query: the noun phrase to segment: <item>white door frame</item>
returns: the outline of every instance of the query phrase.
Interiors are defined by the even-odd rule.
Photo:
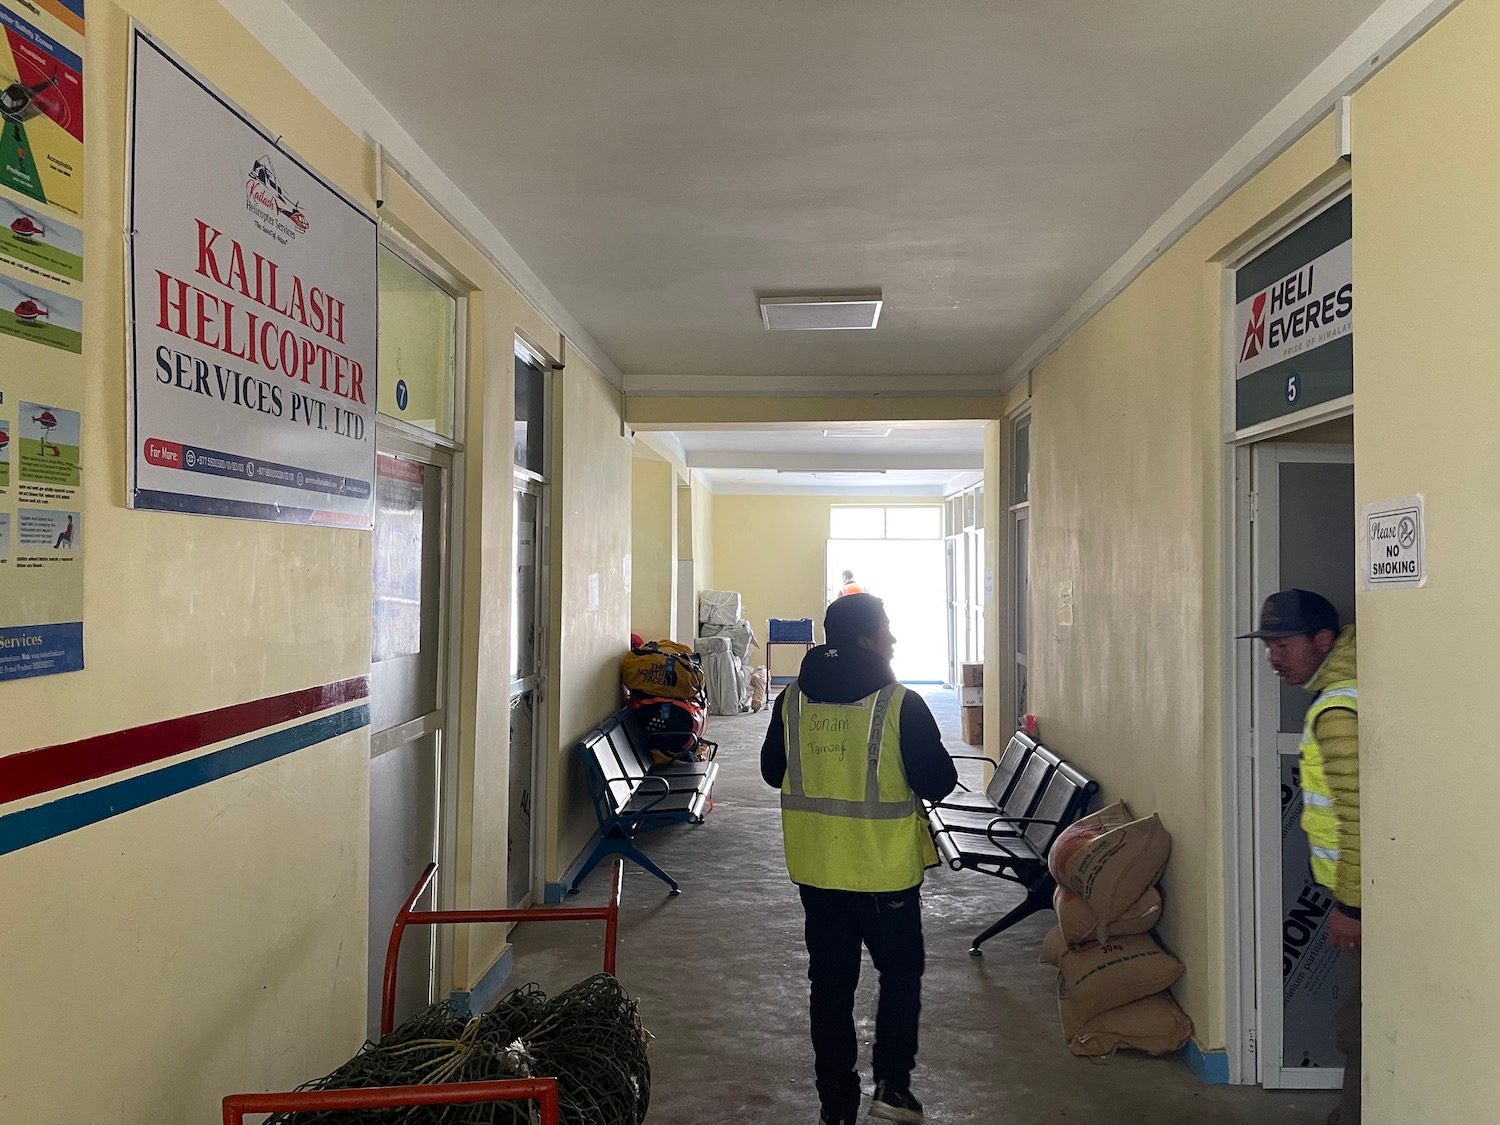
[[[1226,579],[1222,594],[1223,656],[1226,685],[1223,711],[1225,864],[1226,1022],[1230,1084],[1271,1084],[1261,1072],[1259,1057],[1265,1033],[1272,1026],[1261,1009],[1258,981],[1265,954],[1258,941],[1255,766],[1255,678],[1261,655],[1252,643],[1234,638],[1255,628],[1255,522],[1278,518],[1277,499],[1256,495],[1253,466],[1255,436],[1226,445],[1224,456],[1224,521]],[[1352,403],[1342,398],[1287,418],[1278,435],[1353,414]],[[1348,447],[1296,444],[1288,460],[1348,462],[1353,458]],[[1277,1046],[1281,1012],[1279,1003],[1274,1009]]]
[[[418,734],[438,733],[438,792],[436,856],[438,864],[435,909],[450,909],[455,899],[459,778],[460,693],[462,658],[462,492],[463,452],[451,442],[379,414],[376,423],[377,450],[443,470],[445,477],[440,530],[441,554],[439,562],[443,616],[439,626],[439,673],[438,710],[386,732],[371,732],[371,758],[405,744]],[[453,927],[435,927],[434,956],[430,1000],[444,999],[451,991],[451,970],[453,963]]]
[[[1252,714],[1255,652],[1250,644],[1234,638],[1254,628],[1252,537],[1252,445],[1330,420],[1353,416],[1353,394],[1237,431],[1235,411],[1235,367],[1240,341],[1235,339],[1236,269],[1350,192],[1351,176],[1343,167],[1317,186],[1292,215],[1281,214],[1273,223],[1250,232],[1220,260],[1221,411],[1219,420],[1224,442],[1221,465],[1221,537],[1224,579],[1221,588],[1221,745],[1223,749],[1223,782],[1226,1041],[1230,1085],[1258,1083],[1258,1000],[1256,982],[1254,808]]]

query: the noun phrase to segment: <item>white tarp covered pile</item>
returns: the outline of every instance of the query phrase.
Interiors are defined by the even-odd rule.
[[[696,648],[702,657],[711,714],[740,714],[749,708],[751,693],[749,651],[756,644],[750,624],[740,617],[742,603],[739,592],[704,590],[699,595],[699,622]]]

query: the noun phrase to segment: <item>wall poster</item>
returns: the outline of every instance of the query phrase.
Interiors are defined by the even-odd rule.
[[[83,205],[83,0],[44,0],[40,5],[0,2],[0,682],[79,670],[84,666],[83,506],[85,378],[82,354],[84,242],[79,219]]]
[[[372,526],[375,473],[377,227],[374,219],[138,26],[133,29],[127,217],[130,308],[130,504],[142,508],[286,522],[313,522],[368,529]]]

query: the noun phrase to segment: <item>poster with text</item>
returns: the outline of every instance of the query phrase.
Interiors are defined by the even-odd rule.
[[[85,379],[82,355],[84,242],[78,216],[82,209],[82,0],[0,0],[0,681],[80,670],[84,665],[84,561],[82,483],[85,470]]]
[[[62,44],[56,36],[45,33],[11,8],[0,4],[0,165],[0,185],[25,197],[44,202],[73,215],[83,213],[83,65],[79,53]]]
[[[368,529],[372,526],[375,473],[377,234],[376,221],[139,27],[132,34],[133,91],[128,196],[130,314],[132,507],[289,522],[314,522]]]
[[[56,217],[41,204],[23,200],[0,186],[0,269],[21,281],[33,280],[60,292],[81,292],[83,265],[83,235],[79,228]]]

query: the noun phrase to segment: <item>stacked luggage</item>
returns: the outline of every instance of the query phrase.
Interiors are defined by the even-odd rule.
[[[634,644],[622,663],[622,682],[627,694],[627,702],[644,736],[656,764],[708,760],[717,746],[704,737],[708,708],[702,659],[685,645],[663,640]]]
[[[751,648],[758,645],[750,625],[741,615],[741,598],[739,592],[706,590],[699,595],[699,621],[695,645],[702,658],[707,682],[708,705],[711,713],[718,715],[738,714],[750,709],[752,694]]]

